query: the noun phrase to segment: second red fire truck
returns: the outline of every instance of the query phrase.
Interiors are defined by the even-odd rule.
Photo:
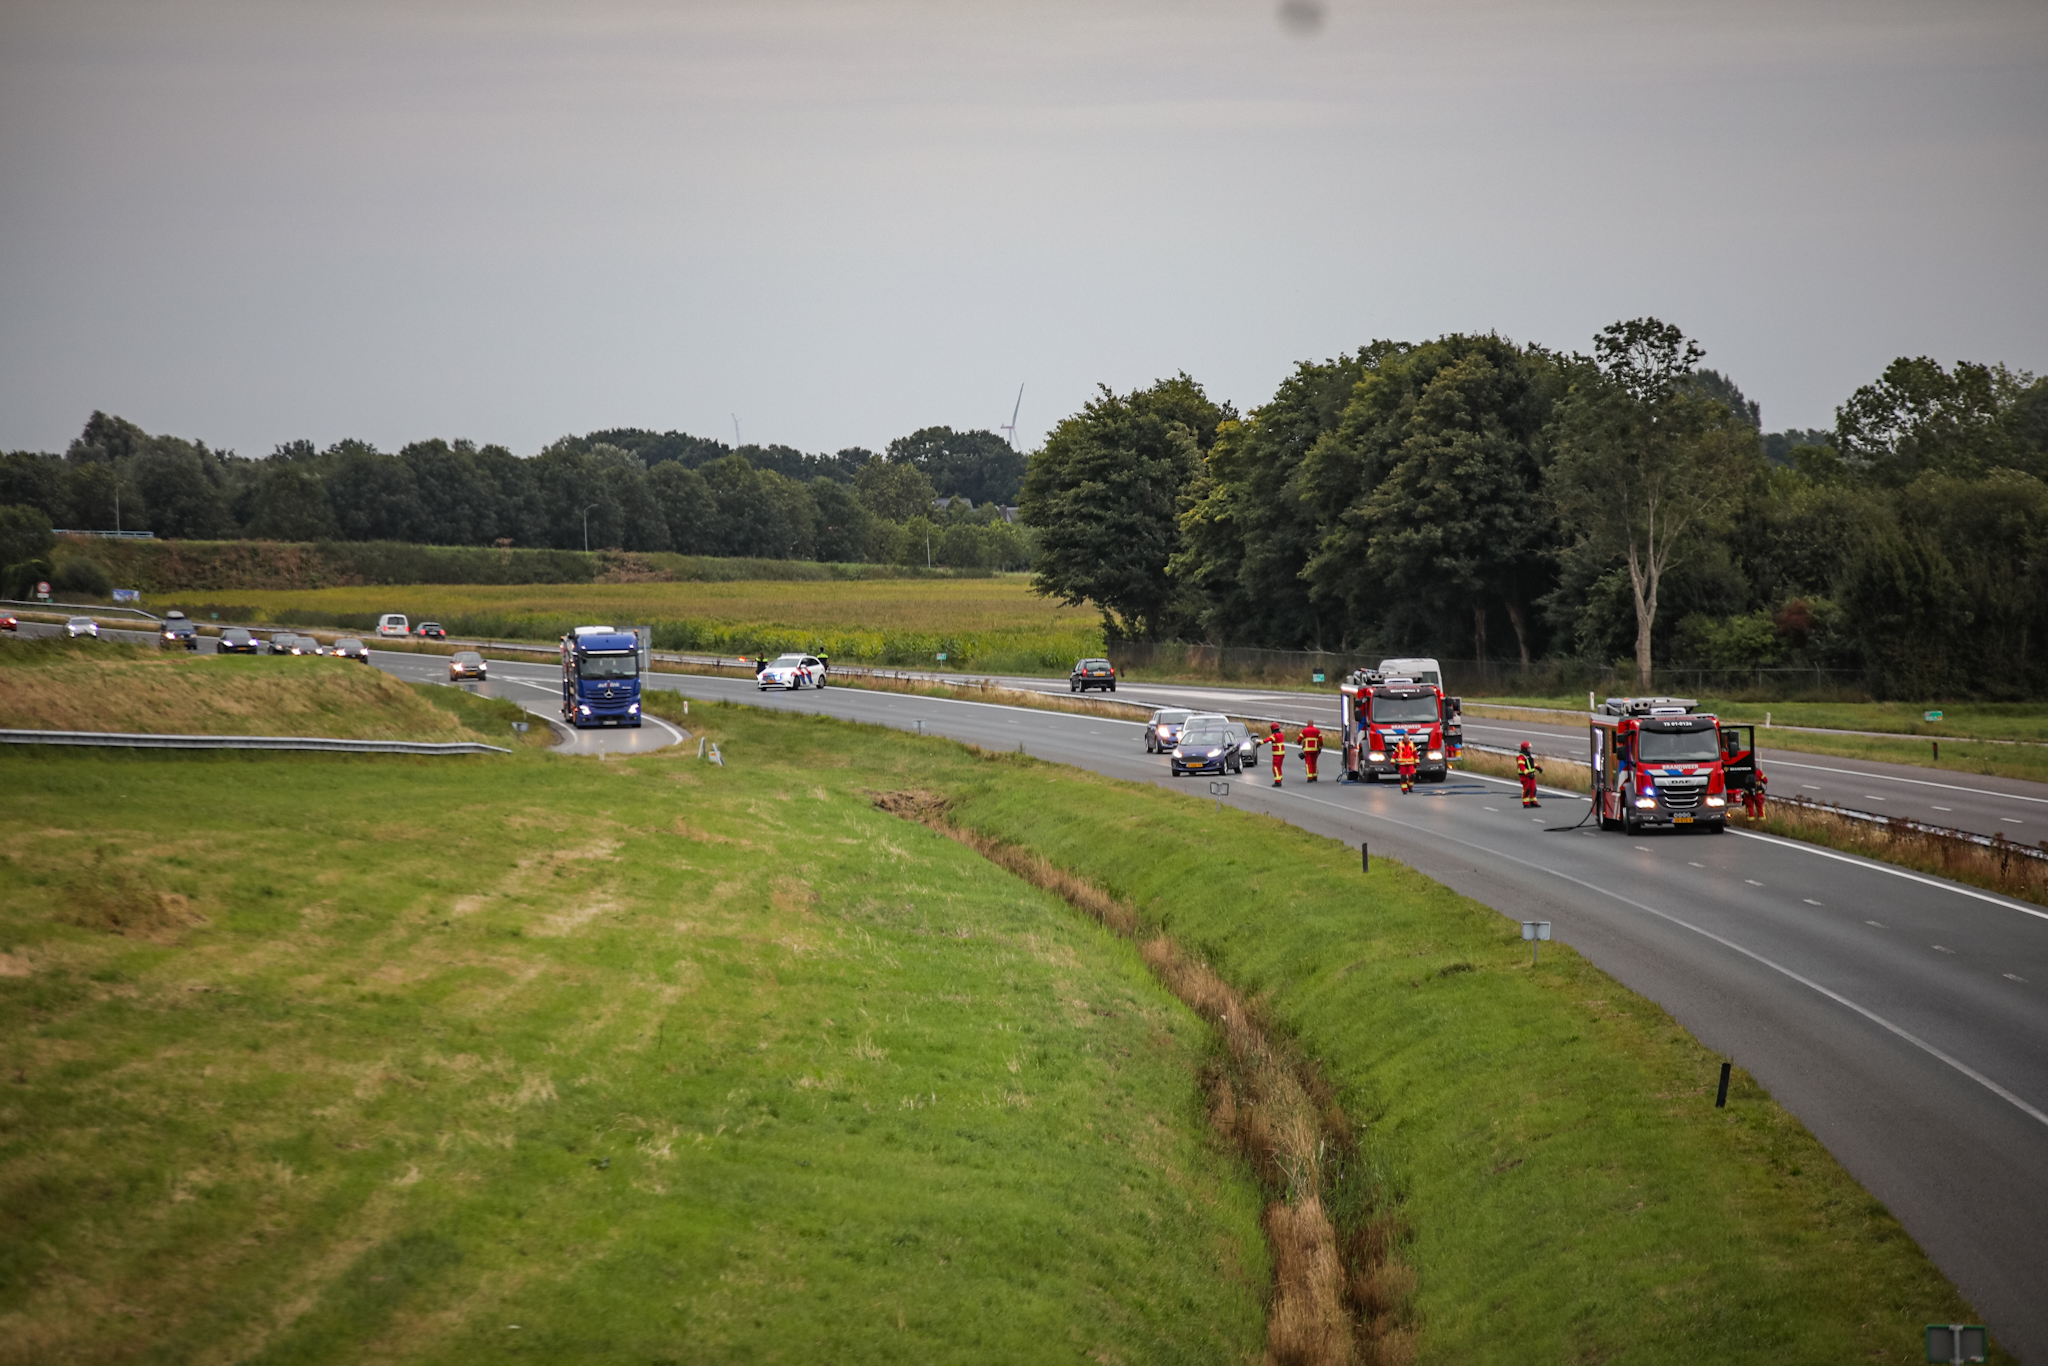
[[[1693,699],[1657,697],[1649,698],[1609,698],[1590,718],[1592,798],[1602,828],[1632,833],[1645,828],[1703,827],[1717,832],[1724,829],[1729,806],[1757,788],[1759,778],[1753,726],[1724,723],[1712,714],[1700,714]]]

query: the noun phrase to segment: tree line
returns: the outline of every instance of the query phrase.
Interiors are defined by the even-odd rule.
[[[305,440],[281,445],[268,458],[250,459],[173,436],[153,435],[123,419],[95,412],[63,455],[19,451],[0,456],[0,505],[47,528],[146,531],[174,538],[372,541],[641,551],[766,558],[1019,569],[1031,563],[1031,536],[1002,513],[1018,496],[1026,459],[993,432],[929,427],[893,441],[880,455],[858,447],[820,456],[777,445],[733,447],[683,433],[616,428],[562,439],[526,459],[501,446],[435,439],[410,443],[393,455],[351,439],[320,449]]]
[[[1022,491],[1023,518],[1038,534],[1035,585],[1050,596],[1099,608],[1109,638],[1467,658],[1625,662],[1647,685],[1653,666],[1714,669],[1808,668],[1856,672],[1880,696],[2038,696],[2048,675],[2048,382],[2002,366],[1901,357],[1839,406],[1833,429],[1763,431],[1759,408],[1677,328],[1651,318],[1606,327],[1586,354],[1557,352],[1491,335],[1451,335],[1420,343],[1378,341],[1330,360],[1301,362],[1267,403],[1242,416],[1183,374],[1126,395],[1106,390],[1057,426],[1031,460]]]

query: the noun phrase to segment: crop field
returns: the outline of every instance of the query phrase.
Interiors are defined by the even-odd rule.
[[[1151,788],[867,727],[703,705],[673,719],[720,742],[724,768],[682,747],[623,761],[535,752],[472,760],[0,751],[8,844],[0,877],[0,1363],[122,1359],[265,1362],[1259,1360],[1290,1209],[1328,1210],[1348,1270],[1334,1290],[1366,1361],[1913,1359],[1918,1324],[1973,1317],[1954,1289],[1812,1138],[1740,1072],[1727,1111],[1710,1108],[1717,1057],[1561,944],[1532,971],[1511,922],[1389,861],[1361,885],[1355,851],[1291,828]],[[1165,934],[1225,976],[1321,1071],[1330,1144],[1313,1171],[1268,1172],[1240,1154],[1219,1032],[1153,976]],[[1118,897],[1137,929],[1122,937],[993,858],[879,807],[908,794],[924,816]]]
[[[176,602],[204,620],[207,615],[367,630],[383,612],[404,612],[413,620],[439,620],[457,635],[551,641],[578,624],[653,625],[659,649],[732,654],[810,649],[847,662],[930,665],[943,652],[950,666],[1005,672],[1064,672],[1076,657],[1102,650],[1099,616],[1089,609],[1065,607],[1032,593],[1027,575],[1011,574],[968,579],[762,580],[553,585],[423,585],[283,591],[236,591],[230,600]]]

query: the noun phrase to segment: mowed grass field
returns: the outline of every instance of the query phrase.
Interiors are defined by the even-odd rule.
[[[1357,1146],[1326,1161],[1340,1235],[1395,1243],[1413,1284],[1351,1290],[1407,1324],[1422,1362],[1914,1360],[1919,1324],[1973,1317],[1953,1288],[1808,1134],[1739,1072],[1729,1110],[1711,1109],[1718,1057],[1560,944],[1532,970],[1512,922],[1409,871],[1260,817],[939,740],[719,705],[672,718],[720,741],[722,769],[683,748],[609,762],[534,752],[472,760],[0,751],[7,828],[0,919],[0,1362],[118,1360],[258,1362],[1248,1361],[1260,1358],[1272,1272],[1254,1174],[1210,1130],[1202,1082],[1219,1056],[1209,1029],[1157,986],[1134,947],[957,843],[875,807],[885,793],[923,793],[979,837],[1037,851],[1112,892],[1234,982],[1323,1072]]]
[[[865,790],[930,762],[869,738],[744,725],[725,735],[726,769],[672,753],[626,764],[530,755],[474,760],[0,753],[9,840],[0,898],[0,1361],[298,1362],[1243,1361],[1257,1357],[1268,1276],[1254,1185],[1205,1126],[1196,1077],[1209,1046],[1204,1026],[1153,982],[1131,948],[954,843],[875,810]]]
[[[821,651],[844,661],[931,665],[942,651],[951,666],[999,671],[1064,672],[1075,658],[1102,650],[1099,613],[1065,606],[1031,592],[1029,575],[1007,574],[981,578],[641,583],[525,586],[429,585],[264,592],[238,591],[217,601],[180,603],[200,616],[240,608],[257,618],[293,624],[371,627],[383,612],[405,612],[413,621],[438,620],[456,634],[551,641],[578,624],[653,625],[658,648],[739,654],[790,649]]]

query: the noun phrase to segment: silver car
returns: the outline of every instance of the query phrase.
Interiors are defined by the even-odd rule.
[[[95,639],[99,639],[99,626],[93,618],[84,616],[73,616],[66,621],[65,628],[67,638],[75,639],[88,636]]]

